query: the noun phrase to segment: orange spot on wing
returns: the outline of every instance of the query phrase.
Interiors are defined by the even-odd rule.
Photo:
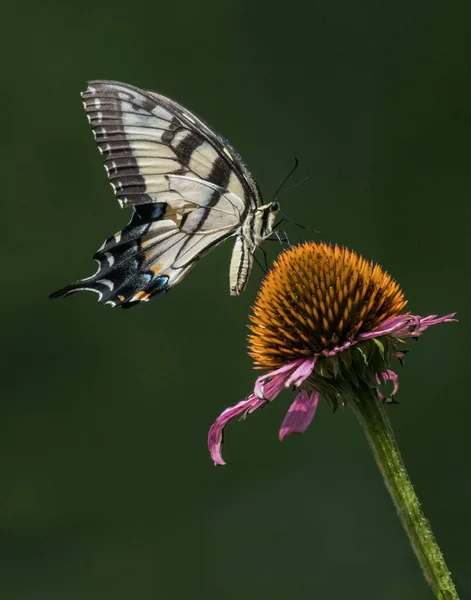
[[[148,299],[150,296],[150,294],[143,291],[140,291],[134,295],[132,300],[144,299]]]
[[[162,263],[156,263],[156,264],[149,267],[149,270],[152,272],[154,276],[160,274],[160,273],[164,267],[164,264]]]

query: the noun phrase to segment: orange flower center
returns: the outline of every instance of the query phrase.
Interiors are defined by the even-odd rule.
[[[254,360],[255,368],[272,368],[303,357],[309,357],[356,339],[359,334],[375,330],[383,321],[399,314],[406,304],[403,293],[398,284],[380,267],[347,249],[323,243],[308,242],[284,251],[279,257],[263,282],[250,317],[249,353]]]

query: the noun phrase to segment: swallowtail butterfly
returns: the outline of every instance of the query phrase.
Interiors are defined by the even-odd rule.
[[[167,291],[181,280],[201,257],[227,238],[234,237],[235,241],[230,267],[230,294],[237,295],[244,290],[252,267],[253,254],[262,241],[272,233],[279,202],[263,203],[258,186],[240,156],[225,139],[192,113],[167,97],[123,83],[108,81],[92,81],[82,95],[84,107],[100,152],[105,156],[104,166],[120,206],[133,208],[132,218],[125,228],[105,241],[94,257],[98,264],[97,272],[91,277],[77,281],[54,293],[50,297],[64,296],[83,289],[97,292],[101,302],[125,308]]]

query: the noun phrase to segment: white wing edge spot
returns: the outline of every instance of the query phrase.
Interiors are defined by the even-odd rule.
[[[84,287],[80,287],[82,288],[77,288],[73,291],[89,291],[97,293],[99,297],[98,300],[100,302],[103,296],[102,292],[99,291],[99,290],[92,288]]]
[[[100,272],[101,268],[101,263],[98,259],[94,259],[97,263],[98,265],[96,270],[94,274],[88,277],[82,279],[81,281],[87,281],[92,279]],[[100,251],[104,246],[106,242],[105,242],[98,251]]]
[[[95,282],[106,286],[110,289],[111,292],[113,290],[114,286],[113,282],[107,279],[100,279]]]
[[[114,264],[115,260],[113,256],[110,252],[106,252],[104,255],[110,267]]]

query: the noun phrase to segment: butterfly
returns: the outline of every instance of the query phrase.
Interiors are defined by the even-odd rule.
[[[71,284],[51,294],[53,298],[84,290],[94,291],[105,304],[127,308],[165,292],[178,283],[195,265],[200,258],[229,237],[235,238],[229,272],[231,295],[238,295],[244,290],[253,265],[253,254],[264,239],[271,235],[279,207],[277,200],[264,204],[257,184],[240,156],[229,143],[202,120],[174,101],[162,95],[123,83],[97,80],[91,81],[82,96],[84,107],[99,150],[105,156],[104,165],[120,207],[132,207],[132,218],[124,229],[106,240],[94,256],[99,265],[95,275]]]

